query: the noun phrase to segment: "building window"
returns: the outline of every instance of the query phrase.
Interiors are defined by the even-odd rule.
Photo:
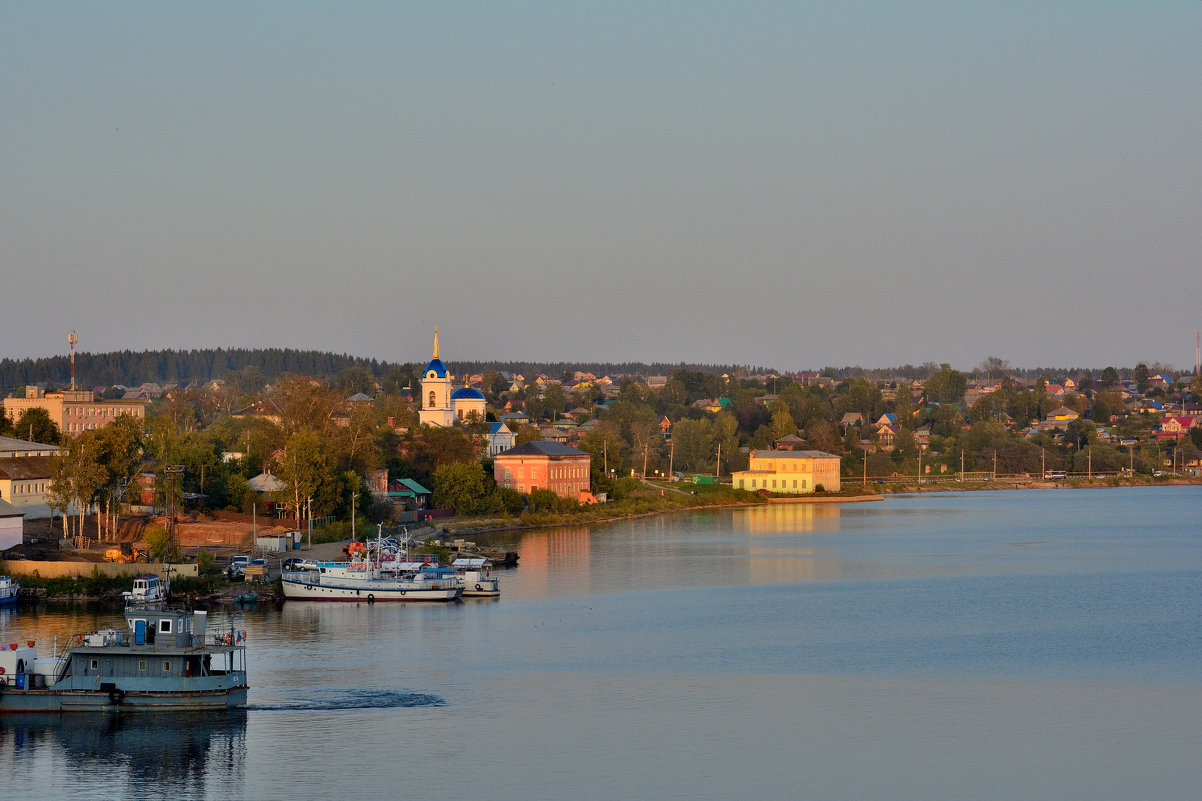
[[[436,404],[436,396],[435,391],[431,390],[428,396],[428,408],[434,408]]]

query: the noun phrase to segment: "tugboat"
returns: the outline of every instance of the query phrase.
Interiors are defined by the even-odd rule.
[[[194,710],[239,708],[246,705],[247,689],[245,631],[235,629],[233,617],[218,631],[209,631],[207,612],[167,608],[162,602],[128,603],[125,615],[128,630],[108,629],[74,636],[60,653],[56,639],[53,657],[40,658],[35,640],[0,647],[0,712],[121,712],[141,710]]]

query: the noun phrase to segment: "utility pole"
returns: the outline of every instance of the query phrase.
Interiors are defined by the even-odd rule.
[[[351,516],[352,530],[352,541],[355,541],[355,502],[359,494],[352,492],[352,512]],[[311,522],[310,525],[311,528]]]
[[[868,452],[867,448],[862,448],[863,456],[863,475],[862,486],[866,487],[867,475],[867,468]]]
[[[721,442],[718,443],[717,454],[716,469],[715,476],[716,478],[720,476],[720,470],[721,448]]]
[[[673,468],[674,456],[674,441],[670,443],[670,452],[669,471],[670,481],[672,476],[674,476]]]
[[[171,551],[171,558],[175,559],[180,550],[180,545],[176,528],[176,514],[175,491],[177,476],[183,473],[183,466],[174,465],[163,468],[167,478],[166,506],[167,526]]]
[[[1087,477],[1092,480],[1092,446],[1087,447]]]
[[[921,461],[922,451],[920,446],[917,450],[918,460],[918,491],[921,492],[922,476],[922,459]]]
[[[1041,469],[1042,477],[1046,477],[1046,449],[1041,448]]]
[[[993,471],[992,480],[995,481],[997,480],[997,454],[996,449],[993,452]]]
[[[961,455],[961,461],[960,480],[962,483],[965,479],[965,453],[962,448]]]
[[[644,461],[643,465],[642,476],[643,480],[646,480],[646,469],[648,454],[648,449],[649,445],[645,444],[644,451]]]

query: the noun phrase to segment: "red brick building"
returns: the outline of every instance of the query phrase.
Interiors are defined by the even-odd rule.
[[[549,441],[531,441],[498,454],[494,458],[494,475],[498,486],[511,488],[527,494],[535,489],[550,489],[561,497],[579,500],[590,491],[591,458],[589,454],[561,443]]]

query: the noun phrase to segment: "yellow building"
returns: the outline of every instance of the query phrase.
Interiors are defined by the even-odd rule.
[[[732,473],[732,486],[737,489],[794,494],[813,493],[819,485],[827,492],[836,492],[840,490],[840,457],[826,452],[812,450],[798,451],[752,450],[750,457],[749,469]]]
[[[138,418],[144,418],[148,402],[144,400],[96,400],[92,390],[64,390],[56,392],[46,392],[40,387],[28,386],[24,398],[7,397],[3,401],[4,412],[14,423],[30,408],[43,408],[65,436],[72,438],[85,431],[101,428],[116,420],[120,415],[131,415]]]

